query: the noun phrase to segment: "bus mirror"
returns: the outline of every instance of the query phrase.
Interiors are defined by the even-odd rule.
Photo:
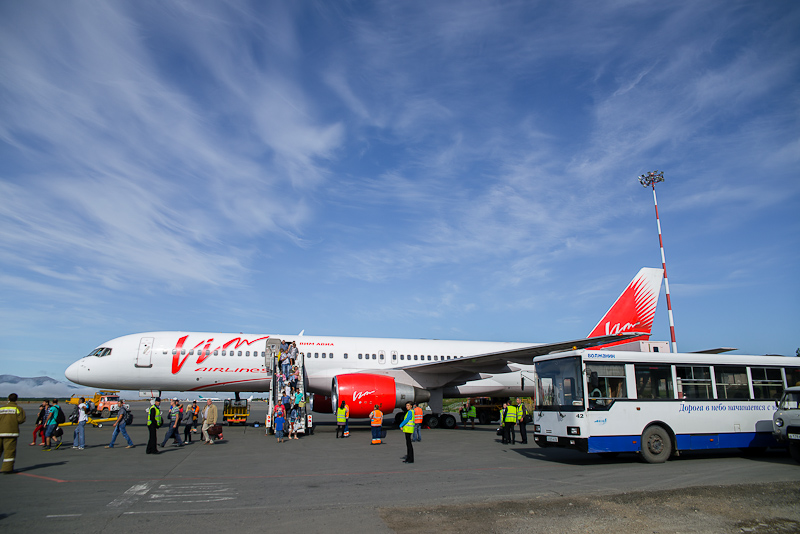
[[[599,384],[598,372],[591,372],[589,381],[592,389],[598,388]]]

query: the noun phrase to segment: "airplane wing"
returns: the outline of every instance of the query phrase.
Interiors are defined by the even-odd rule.
[[[496,373],[513,371],[508,367],[509,363],[532,365],[535,357],[556,352],[560,352],[595,347],[644,335],[640,332],[628,332],[623,334],[598,336],[562,342],[536,345],[512,350],[490,353],[452,360],[433,362],[427,362],[423,364],[410,365],[399,368],[408,373],[445,374],[465,372],[472,373]]]
[[[718,354],[738,350],[737,348],[725,347],[720,347],[718,348],[708,349],[697,351],[693,351],[690,353],[699,354]]]

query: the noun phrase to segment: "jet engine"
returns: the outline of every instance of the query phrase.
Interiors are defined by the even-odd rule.
[[[333,378],[331,399],[334,413],[343,399],[350,408],[350,418],[362,418],[367,417],[377,403],[384,413],[390,413],[397,408],[404,408],[407,402],[417,403],[429,401],[430,393],[426,390],[413,386],[396,382],[393,377],[382,375],[359,373],[338,375]]]
[[[331,397],[318,394],[314,394],[312,400],[312,411],[319,413],[333,413]]]

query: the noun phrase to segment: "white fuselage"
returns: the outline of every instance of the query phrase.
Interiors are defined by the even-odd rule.
[[[524,343],[320,336],[166,332],[150,332],[123,336],[106,342],[89,355],[72,364],[64,374],[73,382],[91,387],[140,390],[195,391],[268,391],[270,387],[270,368],[266,358],[268,341],[283,340],[296,342],[298,350],[303,356],[309,392],[330,396],[332,378],[343,373],[371,373],[392,376],[401,382],[426,389],[443,388],[444,396],[524,395],[524,376],[532,377],[534,366],[511,364],[508,371],[497,373],[473,373],[453,381],[453,372],[406,373],[414,366],[531,346]]]

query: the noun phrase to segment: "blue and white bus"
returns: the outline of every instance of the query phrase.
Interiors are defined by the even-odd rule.
[[[772,435],[772,416],[783,389],[800,383],[800,357],[759,356],[683,353],[649,353],[614,350],[580,350],[535,358],[535,372],[537,385],[534,418],[534,439],[540,447],[554,446],[572,448],[585,452],[613,456],[622,452],[638,452],[648,462],[659,463],[686,450],[729,448],[766,448],[776,443]]]

